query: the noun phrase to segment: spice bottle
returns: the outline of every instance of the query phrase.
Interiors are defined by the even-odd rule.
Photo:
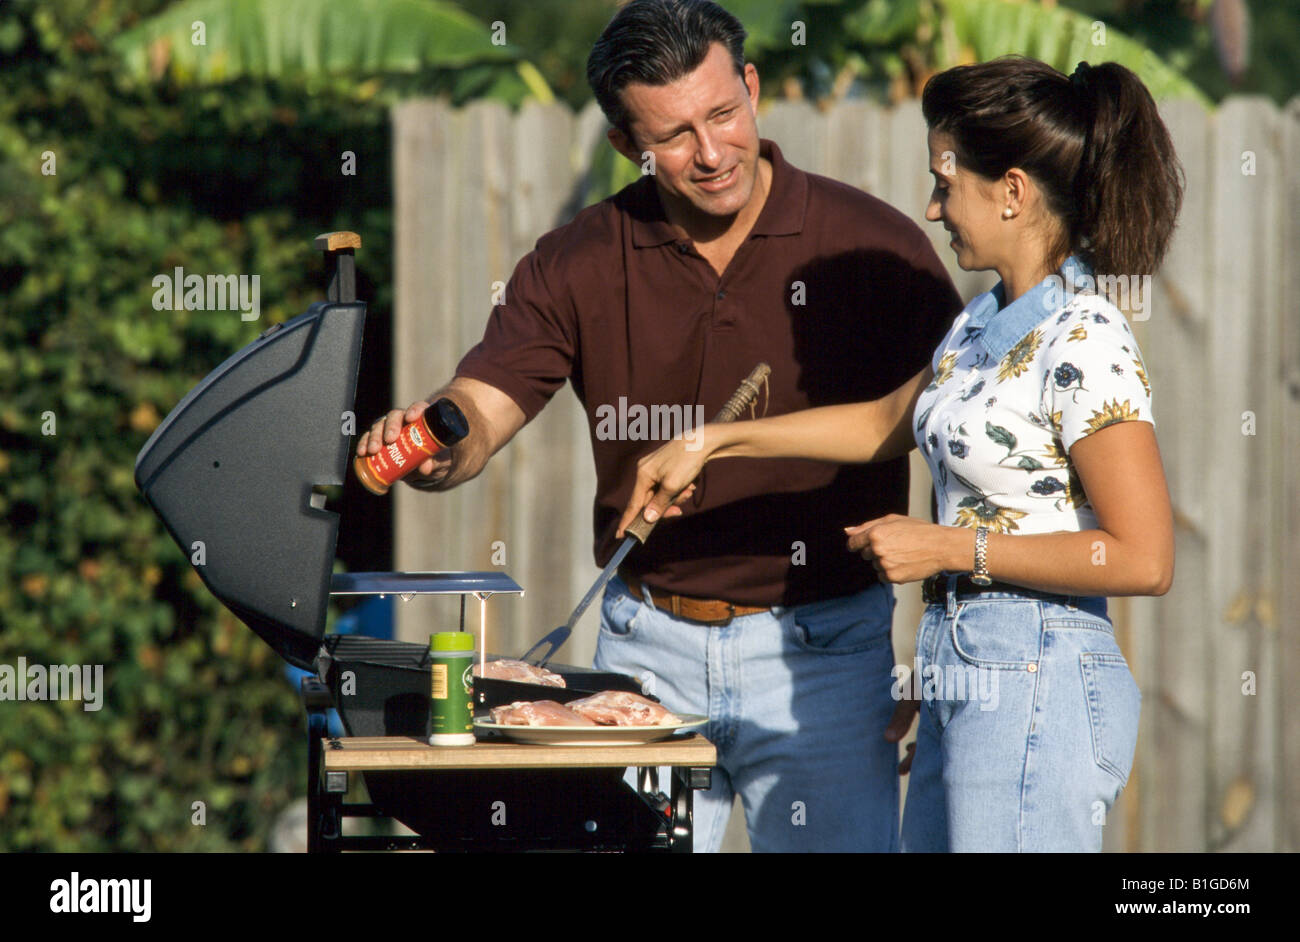
[[[465,438],[468,433],[468,423],[463,413],[452,400],[444,397],[437,400],[414,422],[404,426],[393,443],[384,445],[377,454],[354,457],[354,470],[361,483],[371,492],[378,495],[386,494],[393,483],[412,471],[443,448],[450,447]]]
[[[473,745],[475,741],[473,730],[473,680],[474,636],[467,632],[439,632],[431,635],[430,648],[431,676],[430,729],[429,744],[437,746]]]

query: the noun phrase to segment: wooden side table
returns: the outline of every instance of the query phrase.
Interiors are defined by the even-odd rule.
[[[536,745],[482,741],[468,747],[435,747],[410,737],[329,737],[325,731],[325,708],[305,697],[309,720],[308,802],[309,806],[309,852],[430,849],[448,851],[559,849],[639,849],[689,853],[693,847],[692,812],[694,789],[708,789],[716,759],[715,747],[698,733],[649,744],[577,746]],[[448,795],[447,808],[462,808],[465,800],[477,800],[474,826],[458,837],[428,836],[419,828],[420,837],[343,836],[341,826],[343,817],[393,817],[392,810],[373,803],[345,804],[343,800],[353,773],[388,776],[402,794],[422,793],[422,808],[435,820],[442,795]],[[570,840],[542,837],[486,826],[477,809],[490,809],[493,790],[543,799],[555,794],[558,811],[582,816],[585,812],[575,805],[585,800],[608,811],[611,801],[646,804],[628,811],[638,819],[638,837],[626,848],[620,848],[621,837],[607,826],[596,838],[600,814],[584,822],[586,834],[569,829]],[[672,768],[669,796],[659,790],[658,767]],[[622,782],[624,768],[638,768],[636,790]],[[606,821],[616,830],[623,816],[610,814]]]

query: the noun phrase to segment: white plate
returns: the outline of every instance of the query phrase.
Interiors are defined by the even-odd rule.
[[[624,745],[649,743],[668,738],[679,731],[707,723],[706,715],[681,715],[681,722],[662,726],[523,726],[492,723],[487,717],[473,719],[476,729],[500,733],[513,742],[570,746],[583,745]]]

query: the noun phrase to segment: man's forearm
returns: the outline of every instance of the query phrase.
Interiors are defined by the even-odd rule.
[[[431,403],[442,397],[452,400],[465,415],[469,431],[463,440],[444,453],[443,462],[449,457],[451,463],[436,469],[432,477],[412,475],[405,479],[411,486],[424,490],[447,490],[476,477],[494,454],[507,444],[524,424],[524,414],[510,398],[494,387],[480,381],[457,377],[426,398]]]

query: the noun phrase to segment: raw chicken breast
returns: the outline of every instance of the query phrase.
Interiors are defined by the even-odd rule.
[[[534,726],[594,726],[598,724],[592,720],[578,714],[557,702],[550,700],[539,701],[517,701],[506,706],[493,707],[490,712],[492,722],[499,725]]]
[[[475,676],[565,688],[566,683],[563,677],[544,668],[532,665],[520,660],[508,659],[498,659],[487,662],[484,670],[480,671],[480,666],[477,662],[472,669]]]
[[[620,726],[665,726],[680,723],[680,718],[660,705],[637,694],[625,691],[604,691],[597,694],[571,702],[567,705],[570,710],[594,721],[597,725]]]

